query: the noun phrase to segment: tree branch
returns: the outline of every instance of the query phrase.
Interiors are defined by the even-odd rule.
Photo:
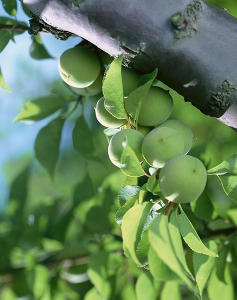
[[[0,30],[4,29],[7,30],[13,30],[24,31],[28,31],[30,28],[29,27],[18,24],[19,25],[14,25],[0,24]]]
[[[153,71],[157,66],[159,70],[158,78],[184,97],[185,101],[189,101],[205,114],[212,116],[229,126],[237,130],[237,62],[236,58],[237,40],[237,20],[225,11],[208,4],[202,0],[145,0],[129,0],[100,0],[20,0],[35,14],[54,27],[71,32],[89,41],[114,57],[124,53],[124,64],[145,73]]]

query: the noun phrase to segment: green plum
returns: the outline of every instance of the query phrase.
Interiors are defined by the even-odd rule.
[[[173,129],[166,127],[157,127],[148,133],[145,137],[142,144],[142,150],[143,156],[147,163],[155,168],[162,168],[168,160],[176,156],[182,155],[184,150],[184,142],[182,136],[178,132]]]
[[[207,172],[202,162],[198,159],[191,156],[187,155],[185,156],[181,156],[175,157],[168,161],[163,168],[160,173],[159,179],[161,192],[165,196],[167,200],[177,203],[188,203],[198,198],[202,193],[205,187],[207,179]]]
[[[95,108],[96,117],[97,119],[103,126],[111,128],[117,128],[122,126],[126,124],[128,120],[124,119],[118,119],[116,118],[106,110],[104,104],[105,98],[103,97],[98,100],[98,101]]]
[[[101,93],[102,87],[102,76],[100,73],[97,78],[92,84],[87,87],[83,88],[78,88],[71,86],[70,87],[73,91],[79,95],[86,96],[92,96],[97,95],[100,91]]]
[[[120,159],[124,148],[125,147],[124,142],[125,142],[125,138],[127,138],[127,142],[138,158],[140,162],[141,161],[143,160],[141,148],[144,137],[139,131],[132,129],[125,129],[116,133],[111,139],[109,143],[108,150],[109,157],[112,163],[118,167],[121,167]]]
[[[139,72],[129,68],[122,66],[121,72],[122,74],[122,79],[123,87],[124,97],[127,97],[131,92],[137,88],[138,83],[141,76],[141,75]]]
[[[175,130],[183,137],[184,143],[184,153],[182,154],[187,154],[191,148],[192,147],[193,139],[193,134],[191,129],[188,125],[181,121],[177,120],[176,120],[171,119],[167,120],[158,126],[161,127],[167,127],[171,128]]]
[[[99,75],[100,71],[100,62],[95,52],[90,49],[86,47],[80,46],[76,46],[76,47],[68,49],[61,54],[58,64],[59,72],[63,80],[68,84],[74,87],[79,88],[83,88],[87,87],[93,83]]]
[[[160,87],[152,86],[149,91],[144,101],[138,117],[138,124],[139,124],[143,126],[156,126],[167,120],[171,114],[173,109],[173,100],[168,91],[166,91]]]

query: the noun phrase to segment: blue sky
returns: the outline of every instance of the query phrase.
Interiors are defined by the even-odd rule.
[[[26,154],[33,156],[33,146],[36,135],[40,128],[45,125],[47,121],[42,121],[29,125],[22,123],[13,123],[14,118],[18,115],[26,100],[32,100],[49,93],[50,89],[50,82],[60,77],[58,71],[58,66],[57,61],[63,51],[75,45],[80,41],[79,37],[70,38],[66,41],[61,41],[48,34],[42,34],[42,40],[48,51],[56,59],[50,59],[37,61],[31,58],[29,54],[29,50],[31,43],[31,37],[27,32],[15,37],[16,44],[10,41],[6,48],[0,54],[0,64],[6,83],[13,92],[12,94],[0,88],[0,208],[7,198],[9,185],[9,181],[16,175],[14,169],[10,174],[10,178],[6,178],[6,174],[4,170],[5,165],[13,159],[16,159]],[[28,22],[28,18],[22,10],[18,1],[18,7],[17,20]],[[8,16],[4,10],[0,3],[0,16]]]

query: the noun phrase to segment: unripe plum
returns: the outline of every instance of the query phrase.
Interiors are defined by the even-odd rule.
[[[182,136],[178,132],[173,129],[166,127],[157,127],[147,134],[144,139],[142,145],[142,150],[143,156],[147,163],[155,168],[162,168],[166,162],[172,158],[183,154],[184,146],[184,142]]]
[[[173,108],[173,100],[168,91],[166,91],[160,87],[152,86],[149,91],[144,101],[138,117],[138,124],[142,125],[143,126],[156,126],[168,119],[172,112]]]
[[[90,85],[88,87],[82,88],[78,88],[71,86],[70,87],[73,91],[79,95],[86,96],[93,96],[99,93],[102,89],[102,76],[103,75],[99,74],[95,81]]]
[[[159,178],[161,192],[165,196],[167,200],[177,203],[187,203],[192,201],[196,199],[200,196],[204,189],[206,184],[207,178],[207,172],[202,162],[198,159],[191,156],[187,155],[185,156],[181,156],[175,157],[167,162],[162,170],[161,170]]]
[[[124,97],[127,97],[131,92],[137,88],[138,83],[141,76],[142,75],[138,72],[132,69],[122,66],[121,72],[122,74],[122,79],[123,87]]]
[[[187,154],[191,148],[192,147],[193,139],[193,134],[191,129],[188,125],[181,121],[177,120],[169,119],[171,120],[166,120],[166,121],[159,125],[159,127],[168,127],[173,129],[177,131],[182,137],[184,141],[184,150],[183,154]]]
[[[118,119],[116,118],[106,110],[104,104],[105,98],[103,97],[98,100],[98,101],[95,108],[96,117],[97,119],[103,126],[111,128],[117,128],[127,123],[127,120],[125,119]]]
[[[74,87],[80,88],[84,88],[90,85],[95,81],[99,74],[100,70],[100,62],[95,52],[88,48],[81,46],[76,46],[76,47],[68,49],[61,54],[58,65],[60,74],[63,80],[68,84]]]
[[[124,147],[125,137],[127,140],[127,142],[130,147],[134,152],[138,158],[139,162],[143,160],[141,148],[144,137],[139,131],[131,129],[125,129],[116,133],[111,139],[109,143],[108,150],[109,157],[112,163],[118,167],[121,167],[121,163],[120,160]]]

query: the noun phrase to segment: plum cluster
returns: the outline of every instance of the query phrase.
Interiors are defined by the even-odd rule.
[[[187,154],[192,147],[193,135],[191,128],[183,122],[178,120],[169,119],[173,109],[173,100],[168,91],[156,86],[152,86],[149,91],[144,101],[137,120],[138,125],[136,129],[130,124],[129,119],[117,119],[104,107],[105,99],[102,97],[97,103],[95,110],[97,119],[103,126],[111,128],[119,128],[118,132],[116,132],[110,140],[108,148],[108,154],[111,161],[117,167],[122,168],[121,156],[127,142],[136,155],[142,166],[145,161],[159,176],[158,183],[162,193],[167,200],[177,203],[185,203],[190,202],[199,197],[205,188],[207,177],[207,172],[202,162],[198,159]],[[133,76],[133,71],[130,69],[130,76]],[[128,84],[131,79],[126,78]]]
[[[193,139],[193,133],[189,126],[182,121],[169,119],[173,109],[173,100],[169,92],[154,84],[149,90],[143,102],[137,118],[135,128],[132,124],[131,116],[127,113],[127,118],[123,119],[118,119],[107,110],[105,106],[105,98],[101,97],[98,101],[95,108],[96,119],[104,126],[109,128],[118,129],[109,141],[108,154],[111,161],[117,167],[122,168],[121,156],[127,143],[136,156],[141,165],[148,164],[157,175],[157,184],[166,199],[178,203],[185,203],[190,202],[198,198],[205,188],[207,177],[207,172],[202,162],[198,159],[187,154],[191,148]],[[111,63],[111,59],[105,52],[100,52],[100,58],[97,53],[88,47],[79,46],[66,50],[60,57],[58,66],[61,77],[71,88],[76,93],[83,96],[91,96],[96,95],[101,92],[102,84],[102,79],[101,62],[107,65]],[[123,86],[124,102],[128,95],[137,88],[141,75],[140,73],[128,68],[122,66],[121,73]]]

